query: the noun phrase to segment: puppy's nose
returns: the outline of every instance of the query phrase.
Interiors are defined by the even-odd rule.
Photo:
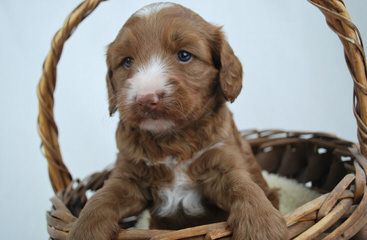
[[[142,105],[146,107],[148,107],[152,109],[156,108],[159,102],[159,96],[157,94],[153,93],[148,93],[150,94],[145,94],[139,95],[139,93],[136,97],[136,101],[137,103]]]

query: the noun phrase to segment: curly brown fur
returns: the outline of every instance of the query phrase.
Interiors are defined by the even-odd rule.
[[[225,220],[233,231],[233,239],[238,240],[248,239],[255,240],[272,239],[276,240],[287,239],[287,231],[284,220],[277,210],[278,199],[274,190],[269,188],[261,174],[261,170],[252,153],[249,145],[241,136],[234,123],[231,113],[226,105],[226,101],[234,101],[242,89],[242,66],[224,37],[221,28],[208,23],[190,10],[176,4],[162,3],[148,6],[137,12],[129,19],[108,49],[107,56],[108,73],[107,82],[111,115],[117,110],[121,118],[116,133],[116,140],[119,152],[115,167],[110,177],[105,184],[87,203],[71,230],[68,239],[111,239],[118,231],[118,221],[123,218],[138,214],[145,208],[149,208],[151,213],[151,228],[176,229]]]

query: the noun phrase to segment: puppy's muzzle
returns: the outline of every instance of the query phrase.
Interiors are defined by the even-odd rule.
[[[138,94],[136,97],[136,102],[140,105],[145,109],[149,110],[153,110],[156,109],[160,101],[159,97],[157,94],[153,93],[148,93],[150,94]]]

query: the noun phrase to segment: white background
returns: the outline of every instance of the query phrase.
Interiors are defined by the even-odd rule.
[[[255,128],[259,129],[278,128],[294,130],[326,131],[356,142],[355,122],[352,112],[352,81],[345,63],[341,43],[335,34],[328,28],[320,11],[305,0],[251,1],[233,1],[201,0],[197,1],[177,1],[197,12],[210,22],[223,26],[229,41],[244,66],[244,89],[237,101],[230,106],[240,129]],[[41,75],[42,63],[50,47],[51,38],[62,25],[65,18],[79,2],[70,0],[51,0],[47,1],[33,0],[0,0],[0,7],[0,231],[3,239],[47,239],[45,213],[51,206],[48,199],[53,196],[48,177],[46,161],[40,153],[40,139],[37,134],[36,121],[38,110],[36,86]],[[125,20],[134,12],[151,1],[116,1],[103,2],[78,28],[66,45],[58,69],[58,80],[55,95],[55,115],[60,134],[59,139],[64,160],[74,177],[82,178],[103,168],[114,160],[116,152],[114,140],[114,133],[118,117],[109,118],[105,82],[105,52],[107,44],[113,40]],[[353,0],[346,3],[354,22],[362,33],[362,38],[367,39],[367,1]]]

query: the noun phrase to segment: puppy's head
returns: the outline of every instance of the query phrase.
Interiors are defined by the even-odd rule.
[[[133,14],[123,27],[114,41],[109,45],[107,53],[107,63],[108,67],[107,80],[110,114],[118,110],[123,121],[131,126],[155,133],[163,133],[181,128],[197,120],[210,111],[217,105],[222,103],[226,100],[233,102],[240,92],[242,85],[242,66],[224,37],[220,28],[208,23],[192,11],[179,5],[171,3],[159,3],[146,6]]]

